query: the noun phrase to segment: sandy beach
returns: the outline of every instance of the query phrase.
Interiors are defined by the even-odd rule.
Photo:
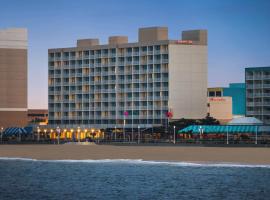
[[[28,158],[42,160],[62,160],[69,159],[74,160],[91,159],[95,160],[106,159],[138,159],[156,161],[172,161],[205,162],[228,162],[248,164],[270,164],[270,148],[259,148],[243,147],[239,148],[231,147],[192,147],[170,146],[126,146],[104,145],[86,145],[66,144],[64,145],[0,145],[0,157],[5,157]]]

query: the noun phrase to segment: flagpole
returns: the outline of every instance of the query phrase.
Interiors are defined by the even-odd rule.
[[[125,126],[126,120],[124,116],[124,122],[123,135],[123,139],[125,142]]]

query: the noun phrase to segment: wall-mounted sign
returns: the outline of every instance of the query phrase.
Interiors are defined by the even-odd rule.
[[[209,98],[209,101],[218,101],[218,102],[222,101],[226,101],[226,99],[224,98],[217,97],[216,97]]]
[[[175,43],[180,44],[192,44],[193,43],[192,40],[177,40],[177,42]]]

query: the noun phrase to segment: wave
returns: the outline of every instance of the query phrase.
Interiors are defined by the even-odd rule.
[[[190,167],[234,167],[241,168],[239,167],[248,168],[270,168],[270,165],[264,164],[266,165],[256,164],[247,164],[239,163],[219,162],[186,162],[182,161],[178,162],[174,161],[151,161],[139,159],[109,159],[91,160],[85,159],[87,160],[73,160],[69,159],[57,160],[42,160],[27,158],[6,157],[0,157],[0,162],[1,160],[14,161],[21,161],[42,162],[46,162],[67,163],[110,163],[127,164],[148,165],[167,165],[171,166]]]

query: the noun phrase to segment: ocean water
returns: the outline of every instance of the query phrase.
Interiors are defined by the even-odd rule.
[[[270,199],[270,166],[259,165],[255,166],[250,165],[228,164],[205,164],[178,162],[179,163],[167,162],[149,162],[138,160],[103,160],[97,161],[91,160],[77,161],[73,160],[59,161],[40,161],[28,159],[16,159],[0,158],[0,200],[6,200],[17,199],[24,200],[63,199],[67,200],[88,199],[108,199],[112,200],[127,199],[167,199],[171,200],[178,199],[206,199],[210,200],[223,199],[242,200],[255,199]]]

